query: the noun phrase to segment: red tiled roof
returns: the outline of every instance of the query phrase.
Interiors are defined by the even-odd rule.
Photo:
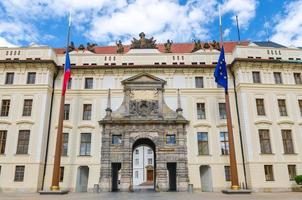
[[[171,48],[172,53],[191,53],[194,47],[194,43],[174,43],[172,46],[172,50]],[[99,46],[95,47],[95,53],[98,54],[116,54],[116,46]],[[224,46],[226,54],[227,53],[231,53],[235,47],[239,43],[236,41],[231,41],[229,42],[224,42]],[[65,48],[56,48],[54,49],[57,54],[64,54],[65,50]],[[165,51],[164,44],[157,44],[158,49],[159,51],[164,53]],[[130,45],[124,45],[124,52],[127,53],[130,49]],[[249,41],[243,41],[242,40],[241,45],[246,46],[249,44]]]

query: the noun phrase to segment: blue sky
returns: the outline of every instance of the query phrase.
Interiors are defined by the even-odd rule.
[[[195,38],[204,41],[219,40],[218,13],[218,5],[221,5],[224,34],[224,40],[237,40],[237,30],[234,18],[238,14],[242,40],[263,41],[267,40],[267,35],[265,31],[267,29],[270,40],[289,46],[302,46],[302,0],[84,0],[1,0],[0,5],[0,46],[26,46],[33,43],[55,47],[65,47],[66,39],[68,12],[72,12],[72,30],[71,39],[77,46],[88,42],[100,45],[112,45],[118,40],[122,40],[126,45],[133,37],[137,37],[142,30],[149,37],[153,36],[159,42],[165,42],[168,38],[176,42],[192,42]]]

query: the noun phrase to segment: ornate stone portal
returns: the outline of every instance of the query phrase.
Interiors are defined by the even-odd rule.
[[[112,112],[110,105],[110,96],[109,94],[107,113],[104,119],[99,122],[103,126],[101,155],[100,186],[102,191],[113,191],[117,185],[117,173],[120,169],[120,184],[119,189],[122,191],[132,191],[132,178],[133,174],[132,165],[132,154],[135,147],[139,145],[148,145],[154,150],[154,189],[161,191],[175,190],[180,191],[186,191],[189,181],[188,177],[187,158],[186,133],[186,126],[189,122],[183,118],[179,102],[177,112],[170,109],[164,101],[163,96],[165,81],[149,74],[143,73],[122,81],[125,96],[122,105],[117,110]],[[175,144],[167,144],[167,135],[176,137]],[[119,138],[117,143],[114,138]]]

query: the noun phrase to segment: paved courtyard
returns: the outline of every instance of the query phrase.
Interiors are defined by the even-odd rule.
[[[0,193],[0,199],[3,200],[49,200],[53,199],[58,200],[62,199],[67,200],[109,200],[113,199],[118,200],[170,200],[209,200],[213,199],[218,200],[302,200],[302,193],[297,192],[287,193],[255,193],[248,195],[228,195],[220,193],[203,193],[199,192],[189,193],[183,193],[169,192],[171,193],[163,192],[159,193],[151,192],[144,192],[128,193],[124,193],[98,193],[100,194],[92,193],[70,193],[66,195],[47,195],[16,193]]]

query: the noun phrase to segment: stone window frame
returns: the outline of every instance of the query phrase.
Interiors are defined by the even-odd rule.
[[[201,156],[205,156],[203,155],[207,156],[210,155],[210,151],[209,138],[209,132],[207,131],[198,131],[197,134],[197,147],[198,155]],[[199,153],[201,152],[199,147],[200,143],[205,143],[207,146],[207,153]],[[205,141],[199,140],[199,134],[206,134],[207,136],[207,140]]]
[[[252,75],[253,83],[257,84],[261,83],[261,72],[259,71],[252,71]]]
[[[228,132],[226,131],[220,131],[219,134],[220,141],[220,145],[221,155],[229,155],[229,151],[230,151],[229,147],[229,143]],[[222,134],[224,135],[222,139]]]
[[[90,132],[81,132],[80,135],[80,147],[79,156],[91,156],[92,150],[92,133]],[[87,141],[82,138],[83,135],[84,137],[84,134],[90,135],[90,141],[87,140]],[[81,149],[82,149],[82,145],[86,146],[85,147],[85,153],[82,154]],[[87,147],[89,144],[89,151],[87,151],[88,148]]]
[[[218,106],[219,118],[220,120],[224,120],[227,119],[226,108],[226,103],[224,102],[218,102]],[[223,107],[222,109],[221,105],[224,105],[224,113],[221,111],[223,111]]]
[[[287,164],[289,179],[291,181],[295,181],[295,178],[297,174],[297,169],[296,164],[289,164],[288,166]]]
[[[68,151],[69,147],[68,149],[69,141],[69,133],[67,132],[63,132],[62,135],[62,145],[61,156],[68,156]]]
[[[38,73],[34,72],[28,72],[27,74],[27,78],[26,83],[29,84],[35,84],[36,82],[36,74]]]
[[[275,181],[274,172],[273,165],[264,165],[264,170],[265,180],[268,181]]]
[[[22,154],[26,154],[24,155],[28,154],[29,149],[30,139],[31,131],[28,129],[21,129],[23,130],[19,130],[18,136],[18,140],[17,145],[16,154],[20,155]]]
[[[60,173],[59,182],[63,182],[64,181],[65,167],[64,166],[60,166]]]
[[[295,72],[293,73],[295,84],[300,85],[302,84],[302,80],[301,73],[297,72]]]
[[[278,108],[279,110],[279,115],[282,117],[288,117],[287,104],[287,102],[285,98],[278,98],[277,101]]]
[[[93,89],[94,83],[94,78],[92,77],[85,77],[84,80],[84,89]],[[90,83],[87,81],[89,80],[93,81]]]
[[[294,142],[292,130],[290,129],[282,129],[281,132],[282,141],[284,154],[295,154]]]
[[[82,119],[84,121],[88,121],[92,119],[92,108],[93,110],[92,105],[93,107],[92,103],[83,103],[83,107],[81,108],[83,108]],[[86,107],[90,106],[90,112],[89,110],[85,110],[85,106],[88,106]],[[90,113],[88,116],[89,111]]]
[[[199,120],[206,120],[207,119],[207,115],[206,102],[204,101],[197,101],[195,105],[196,107],[195,106],[196,110],[196,119]],[[198,110],[198,104],[203,104],[204,106],[204,117],[199,117]]]
[[[33,99],[31,98],[26,98],[28,99],[24,99],[23,105],[23,109],[22,116],[25,117],[30,117],[32,115]]]
[[[5,85],[10,85],[14,84],[14,79],[15,73],[13,72],[6,72],[5,81]]]
[[[116,146],[121,146],[123,143],[123,134],[119,133],[114,133],[112,134],[111,135],[111,139],[110,137],[111,143],[109,144]],[[118,143],[114,143],[114,139],[113,138],[117,136],[120,136],[120,142]]]
[[[176,145],[177,143],[177,134],[175,133],[165,133],[165,145]],[[169,137],[172,136],[173,137],[174,135],[174,143],[168,143],[168,137]]]
[[[274,79],[274,83],[277,84],[283,84],[282,73],[283,72],[273,72]]]
[[[267,128],[259,128],[258,130],[258,134],[260,149],[260,153],[263,154],[273,154],[272,148],[271,137],[270,130]],[[263,134],[267,133],[268,135],[265,136],[269,136],[264,138],[265,135]],[[265,145],[268,145],[269,148],[264,148]]]
[[[65,103],[64,106],[64,120],[70,120],[70,106],[71,108],[70,103]],[[68,110],[65,108],[68,107]],[[84,105],[83,108],[84,110]]]
[[[258,116],[266,116],[265,101],[264,97],[256,97],[255,99],[256,111]],[[260,103],[262,100],[262,106]],[[263,106],[263,108],[260,107]]]
[[[224,166],[225,180],[225,181],[230,182],[231,180],[231,171],[230,166]]]
[[[6,143],[7,139],[7,130],[0,130],[0,153],[1,155],[5,154]]]
[[[298,104],[300,113],[300,117],[302,117],[302,99],[298,99]]]
[[[195,88],[204,88],[204,77],[202,76],[196,76],[195,79]]]
[[[24,181],[25,171],[25,165],[16,165],[15,168],[14,182],[22,182]]]
[[[10,108],[11,104],[11,99],[2,99],[1,102],[1,109],[0,116],[3,117],[8,117],[9,115]]]

